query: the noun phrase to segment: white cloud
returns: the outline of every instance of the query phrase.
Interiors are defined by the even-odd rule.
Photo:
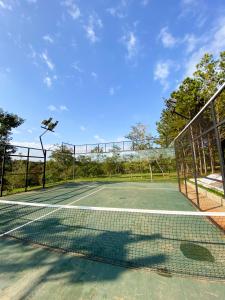
[[[8,75],[11,71],[11,68],[7,67],[5,68],[1,68],[0,66],[0,77],[4,77],[4,78],[8,76]]]
[[[10,4],[6,3],[7,1],[0,0],[0,8],[8,10],[12,10],[12,6]]]
[[[80,18],[81,14],[80,10],[78,6],[75,2],[74,0],[66,0],[62,2],[62,5],[66,7],[67,11],[68,14],[75,20],[79,18]]]
[[[178,18],[191,17],[193,21],[197,27],[202,28],[207,20],[208,18],[208,6],[204,0],[182,0],[180,3],[181,11],[179,15],[178,14]]]
[[[185,42],[187,46],[186,51],[187,53],[191,53],[195,48],[198,42],[198,40],[194,34],[186,34],[184,38],[184,42]]]
[[[95,32],[93,27],[90,25],[89,25],[85,27],[87,38],[93,43],[95,43],[98,39]]]
[[[112,87],[110,87],[109,92],[110,96],[113,96],[115,93],[115,89]]]
[[[158,62],[156,65],[154,73],[154,79],[156,80],[160,79],[158,80],[166,79],[169,75],[169,63],[167,62]]]
[[[67,106],[63,105],[58,106],[58,107],[52,104],[47,107],[48,109],[49,110],[53,112],[53,111],[57,112],[64,111],[68,111],[68,110]]]
[[[76,71],[80,73],[83,73],[84,72],[82,68],[81,70],[80,63],[78,62],[79,61],[75,62],[72,64],[72,68]]]
[[[95,42],[99,41],[99,37],[97,35],[97,30],[101,29],[103,26],[102,20],[95,14],[96,15],[90,15],[89,18],[87,25],[84,26],[84,27],[86,34],[87,37],[91,43],[97,43]]]
[[[85,130],[86,132],[86,127],[82,125],[80,126],[80,130],[84,132]]]
[[[34,132],[30,129],[28,129],[27,132],[31,134],[32,133]]]
[[[114,96],[116,93],[121,87],[120,86],[116,86],[114,87],[110,87],[109,90],[109,94],[110,96]]]
[[[26,0],[29,4],[33,4],[37,3],[37,0]]]
[[[68,111],[68,108],[64,105],[60,105],[59,109],[62,111]]]
[[[103,143],[105,142],[105,139],[96,134],[95,136],[94,134],[94,140],[95,138],[98,142]]]
[[[137,38],[134,33],[135,32],[129,31],[122,37],[122,41],[125,46],[127,50],[127,58],[130,59],[131,59],[137,55],[138,51],[137,42]]]
[[[141,3],[142,6],[147,6],[149,4],[149,0],[142,0]]]
[[[48,56],[47,51],[43,51],[45,52],[42,52],[41,57],[42,59],[46,64],[50,70],[54,70],[55,67],[54,64],[53,64]]]
[[[91,76],[95,79],[99,78],[98,77],[97,73],[93,72],[91,72]]]
[[[185,5],[197,5],[195,4],[199,1],[197,0],[182,0],[182,4]]]
[[[47,76],[45,78],[44,76],[43,82],[48,86],[46,87],[51,87],[52,85],[52,81],[51,77]]]
[[[14,134],[21,134],[21,131],[17,129],[13,129],[12,132]]]
[[[156,64],[154,72],[154,80],[159,80],[165,91],[168,88],[169,84],[167,80],[168,77],[170,73],[170,70],[171,62],[167,61],[160,61]]]
[[[56,111],[57,110],[56,106],[51,104],[50,106],[49,104],[48,108],[47,106],[48,110],[52,111]]]
[[[49,35],[45,35],[44,37],[43,35],[43,40],[52,44],[54,43],[54,42],[53,38]]]
[[[30,52],[28,55],[30,57],[34,60],[35,60],[37,56],[37,52],[36,52],[31,44],[29,44],[29,48]]]
[[[118,13],[116,8],[114,7],[110,7],[109,9],[108,7],[106,11],[110,14],[115,17],[116,16],[120,17],[120,13],[118,16],[117,13]]]
[[[220,19],[215,27],[214,27],[211,38],[211,42],[210,49],[211,47],[211,52],[218,54],[220,51],[224,50],[225,46],[225,17],[224,17]]]
[[[221,51],[224,51],[225,47],[225,17],[221,17],[217,22],[212,28],[209,32],[208,30],[203,36],[198,37],[198,43],[200,47],[191,53],[191,55],[186,58],[185,68],[185,72],[184,76],[192,76],[193,72],[196,70],[196,66],[205,53],[212,53],[215,57],[218,56]]]
[[[128,1],[126,0],[121,0],[117,6],[107,8],[106,10],[111,16],[116,17],[121,19],[126,17],[127,15],[126,10],[128,5]]]
[[[174,38],[172,34],[168,31],[168,27],[165,27],[161,29],[159,36],[164,47],[168,48],[172,48],[177,42],[176,38]]]

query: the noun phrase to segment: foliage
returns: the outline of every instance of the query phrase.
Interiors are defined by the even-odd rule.
[[[24,120],[15,114],[4,112],[0,107],[0,144],[8,144],[11,139],[10,135],[12,134],[12,129],[16,128],[21,125],[24,121]]]
[[[176,99],[176,112],[187,117],[190,121],[198,112],[215,92],[218,88],[225,80],[225,51],[220,53],[219,57],[216,61],[211,54],[206,53],[198,64],[192,78],[188,77],[183,80],[178,89],[171,93],[170,98]],[[162,111],[160,119],[157,123],[157,128],[159,135],[158,143],[162,146],[168,146],[187,123],[187,120],[175,114],[172,115],[170,110],[166,106],[166,104],[169,99],[165,99],[165,107]]]
[[[0,177],[3,173],[2,164],[2,160],[4,152],[5,152],[5,164],[10,163],[10,153],[16,152],[15,151],[15,147],[9,144],[11,139],[12,129],[16,128],[21,125],[24,121],[24,120],[15,114],[4,112],[0,107]],[[10,182],[8,180],[6,176],[3,181],[4,182],[0,182],[1,185],[10,186]],[[7,152],[5,147],[7,144]]]
[[[135,125],[131,127],[131,131],[124,137],[132,141],[133,145],[133,150],[143,150],[148,149],[150,148],[151,134],[147,132],[147,126],[139,122]]]

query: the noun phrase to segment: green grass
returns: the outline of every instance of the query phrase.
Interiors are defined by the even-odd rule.
[[[72,180],[64,180],[60,181],[51,183],[46,183],[45,188],[50,188],[64,184],[72,182],[75,182]],[[18,194],[16,193],[21,193],[25,192],[25,188],[23,187],[19,188],[17,188],[10,190],[8,190],[3,192],[3,196],[7,195]],[[29,187],[28,186],[27,191],[31,191],[40,190],[43,188],[42,185],[39,185],[35,186]]]
[[[199,187],[211,193],[219,196],[224,197],[224,193],[214,189],[206,187],[201,184],[198,183],[198,187]],[[192,184],[195,185],[194,182],[193,182],[188,179],[187,181]]]
[[[138,173],[134,174],[118,174],[110,176],[87,177],[79,177],[74,180],[71,179],[54,182],[46,183],[45,188],[49,188],[68,183],[75,182],[79,183],[82,182],[151,182],[151,177],[149,173]],[[176,173],[165,173],[164,176],[160,173],[154,173],[153,175],[152,182],[175,182],[177,181],[177,177]],[[8,190],[3,192],[3,196],[8,195],[10,195],[25,192],[24,187],[20,187],[22,188],[17,188],[10,190]],[[36,186],[28,187],[27,191],[33,191],[42,189],[42,185],[40,185]]]
[[[83,177],[75,178],[76,183],[77,182],[86,181],[98,181],[107,182],[111,181],[116,182],[134,182],[136,181],[141,182],[146,181],[150,182],[151,181],[151,177],[149,173],[145,174],[143,173],[139,173],[137,174],[123,174],[107,176],[89,177]],[[153,174],[152,182],[153,181],[154,182],[161,181],[159,182],[168,181],[176,181],[177,177],[176,173],[165,173],[164,176],[162,174],[156,173],[157,174]]]

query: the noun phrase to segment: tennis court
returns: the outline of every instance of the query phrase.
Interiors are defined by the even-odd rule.
[[[225,226],[225,213],[198,212],[178,190],[174,183],[110,183],[92,182],[94,183],[70,183],[47,189],[43,191],[36,191],[4,197],[0,203],[1,224],[0,235],[2,240],[9,242],[19,240],[28,242],[29,247],[43,247],[48,250],[56,250],[63,255],[80,255],[84,258],[100,261],[106,264],[139,269],[152,270],[165,276],[180,275],[221,280],[225,280],[225,248],[224,231],[213,222],[216,218]]]

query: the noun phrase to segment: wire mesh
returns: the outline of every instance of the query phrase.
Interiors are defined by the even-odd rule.
[[[158,271],[169,275],[173,273],[213,279],[225,279],[225,242],[224,238],[225,218],[225,213],[211,213],[172,211],[153,211],[137,209],[126,209],[61,205],[36,204],[24,202],[0,201],[0,237],[11,237],[27,241],[44,246],[50,249],[57,249],[66,252],[81,254],[88,258],[126,267],[145,268]]]
[[[224,201],[225,181],[225,111],[225,84],[218,92],[217,92],[197,115],[178,136],[175,140],[176,156],[180,190],[196,205],[202,210],[214,209],[214,208],[225,205]]]

